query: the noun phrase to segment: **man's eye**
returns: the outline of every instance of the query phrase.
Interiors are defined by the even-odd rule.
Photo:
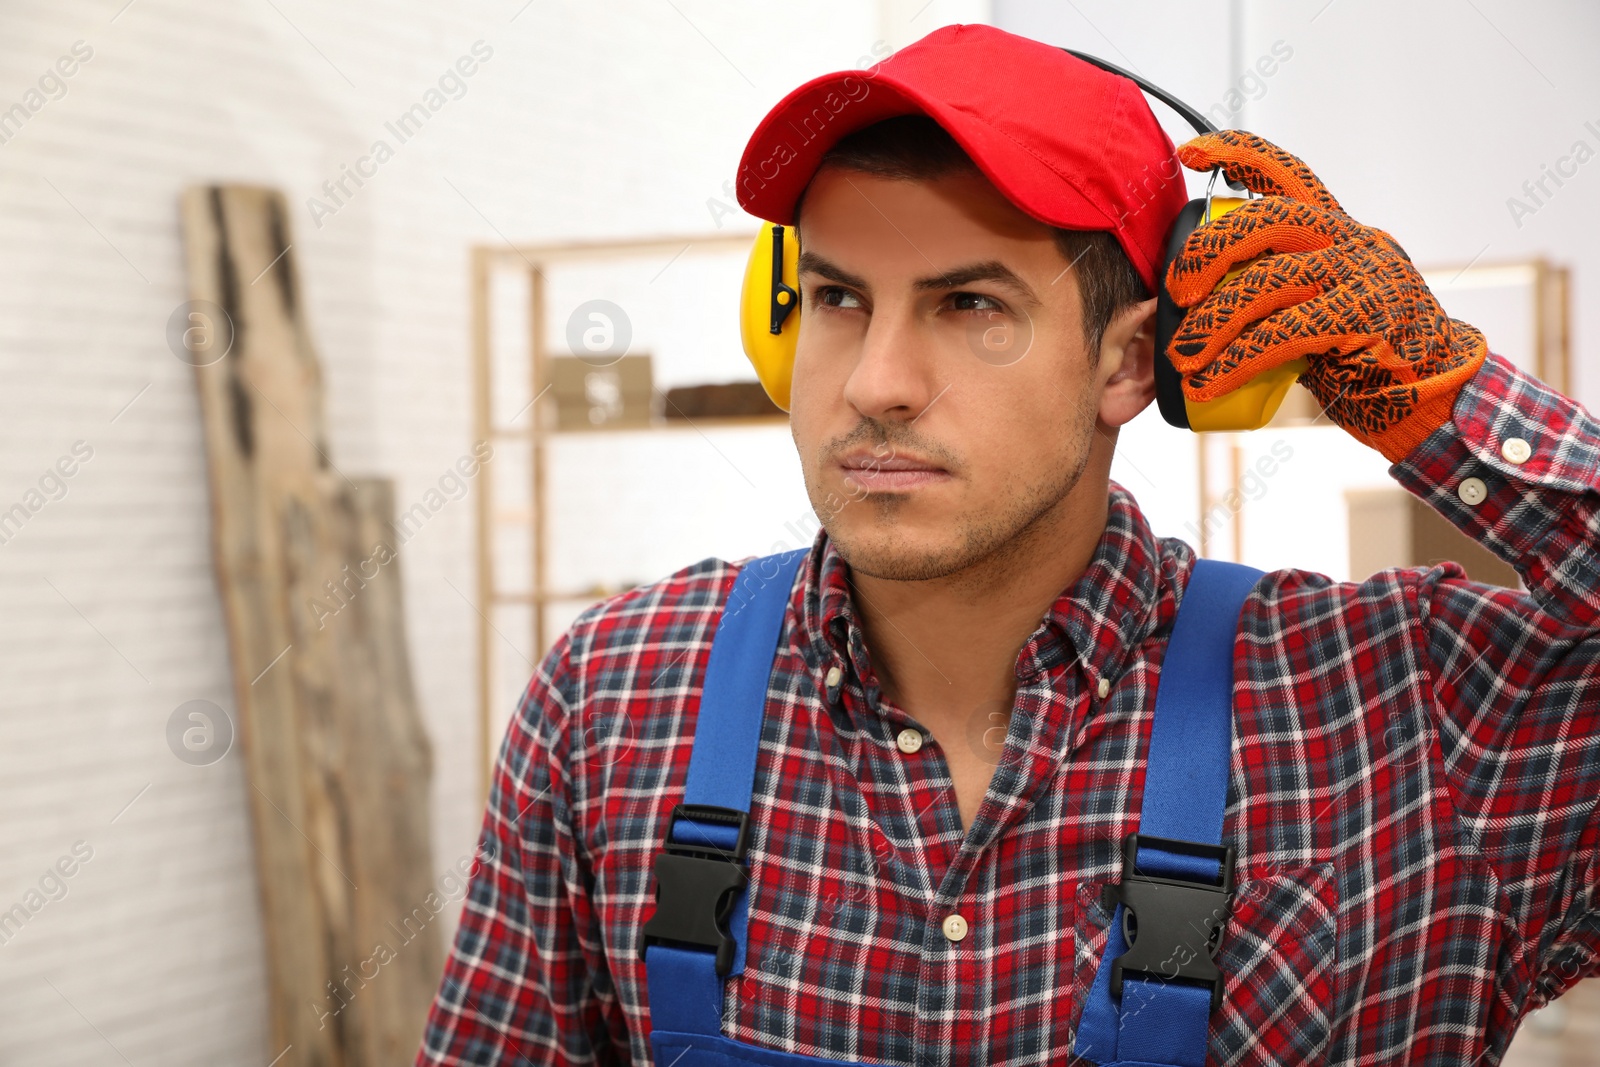
[[[847,290],[837,286],[820,286],[815,291],[815,303],[822,306],[845,308],[857,308],[861,306],[859,300]]]
[[[999,302],[992,298],[981,294],[969,292],[956,292],[950,297],[954,310],[961,311],[991,312],[1002,310]]]

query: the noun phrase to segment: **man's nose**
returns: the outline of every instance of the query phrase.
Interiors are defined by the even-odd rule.
[[[908,309],[875,309],[864,336],[857,361],[846,382],[845,398],[862,416],[883,420],[913,420],[925,409],[942,387],[935,380],[935,367],[938,355],[936,340],[931,329]]]

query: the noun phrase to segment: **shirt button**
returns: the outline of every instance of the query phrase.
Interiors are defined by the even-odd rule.
[[[841,681],[843,672],[839,666],[835,665],[830,668],[825,677],[826,687],[831,688],[837,686]]]
[[[965,937],[968,931],[968,926],[966,921],[960,914],[956,913],[945,918],[942,925],[943,931],[948,940],[952,942],[959,942]]]
[[[1501,446],[1501,455],[1508,461],[1515,464],[1523,464],[1531,455],[1531,447],[1527,441],[1519,437],[1513,437],[1505,440]]]
[[[1469,505],[1476,505],[1484,500],[1487,495],[1486,485],[1481,479],[1474,477],[1469,477],[1462,480],[1458,487],[1458,497],[1465,503]]]
[[[1111,688],[1111,683],[1109,679],[1103,677],[1098,681],[1097,691],[1099,698],[1104,699],[1108,696]]]
[[[899,732],[896,741],[898,747],[903,753],[913,754],[919,751],[923,743],[923,736],[917,729],[907,728]]]

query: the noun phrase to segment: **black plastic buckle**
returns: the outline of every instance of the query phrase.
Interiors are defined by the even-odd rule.
[[[715,805],[676,804],[669,819],[666,844],[655,860],[656,910],[642,928],[639,955],[644,960],[647,947],[657,941],[674,941],[716,950],[716,974],[721,978],[731,972],[736,944],[725,930],[739,891],[748,884],[748,872],[743,862],[749,845],[749,813]],[[682,816],[709,823],[720,823],[738,826],[736,845],[732,851],[710,844],[682,843],[672,838],[677,822]]]
[[[1124,905],[1123,933],[1131,948],[1112,961],[1110,983],[1111,993],[1121,1001],[1124,971],[1139,972],[1161,980],[1184,979],[1211,982],[1211,1011],[1221,1004],[1223,981],[1214,961],[1223,927],[1231,911],[1235,858],[1235,847],[1139,835],[1136,831],[1124,838],[1122,877],[1114,898]],[[1139,845],[1215,859],[1220,863],[1221,885],[1139,874],[1136,861]]]

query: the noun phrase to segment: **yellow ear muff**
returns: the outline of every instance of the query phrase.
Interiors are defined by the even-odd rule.
[[[788,412],[797,334],[799,329],[798,246],[793,230],[780,225],[763,222],[749,255],[741,292],[741,338],[744,350],[768,396],[781,409]]]
[[[1300,357],[1260,373],[1233,390],[1210,401],[1196,401],[1184,398],[1189,427],[1196,432],[1252,430],[1265,426],[1276,413],[1289,389],[1308,366],[1306,358]],[[1210,201],[1209,218],[1216,218],[1248,202],[1247,198],[1217,197]],[[1228,271],[1219,283],[1219,288],[1235,279],[1257,260],[1253,259]]]

